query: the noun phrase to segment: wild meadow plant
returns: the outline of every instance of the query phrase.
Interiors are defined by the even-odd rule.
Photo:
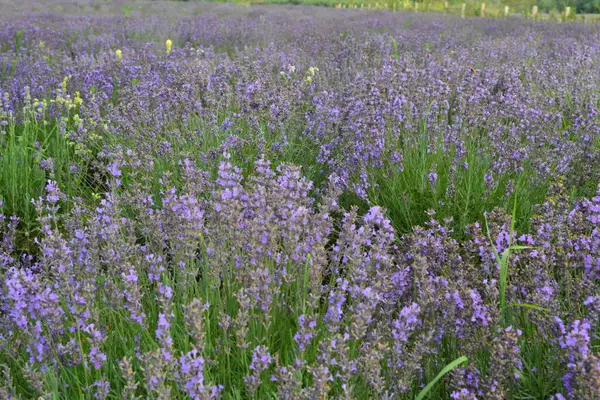
[[[333,398],[420,399],[600,399],[600,365],[597,334],[600,311],[600,27],[592,25],[507,20],[481,21],[442,16],[265,6],[246,8],[231,5],[143,3],[124,14],[112,4],[65,8],[57,1],[46,4],[44,13],[20,13],[18,4],[0,9],[0,398],[314,399]]]

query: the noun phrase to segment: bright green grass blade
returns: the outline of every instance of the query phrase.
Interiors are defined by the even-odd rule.
[[[450,363],[445,367],[440,372],[427,386],[425,386],[415,398],[415,400],[422,400],[439,380],[447,373],[449,372],[459,365],[469,361],[466,356],[462,356]]]
[[[517,245],[513,245],[509,247],[511,248],[509,249],[514,250],[531,249],[535,247],[533,246]]]
[[[540,311],[548,312],[549,310],[550,309],[546,308],[533,304],[527,303],[515,303],[510,305],[512,307],[519,307],[533,309]]]

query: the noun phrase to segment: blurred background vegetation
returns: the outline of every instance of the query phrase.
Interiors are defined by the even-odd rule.
[[[440,11],[461,13],[462,4],[466,3],[465,12],[466,16],[481,16],[481,4],[485,2],[485,16],[504,16],[505,6],[509,6],[509,15],[513,16],[518,15],[530,16],[535,5],[540,13],[548,14],[546,20],[549,16],[555,19],[577,19],[576,14],[582,15],[587,14],[600,14],[600,0],[446,0],[320,0],[225,0],[221,2],[234,2],[250,4],[268,3],[301,5],[332,6],[346,8],[354,8],[408,10],[415,10],[415,4],[418,11]],[[566,7],[570,7],[569,13],[565,16]],[[220,2],[222,0],[206,0],[204,1]],[[179,0],[183,1],[195,1],[193,0]],[[545,17],[540,15],[541,19]]]

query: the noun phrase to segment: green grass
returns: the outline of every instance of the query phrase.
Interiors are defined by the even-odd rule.
[[[451,371],[458,366],[464,363],[468,362],[468,358],[464,356],[461,356],[444,367],[435,378],[426,385],[418,394],[415,398],[415,400],[421,400],[425,399],[431,390],[434,386],[443,376]]]
[[[485,181],[486,173],[490,172],[490,156],[484,152],[485,142],[469,142],[466,147],[466,156],[460,164],[455,164],[456,149],[442,149],[441,138],[432,143],[425,131],[418,140],[405,140],[397,145],[403,156],[402,169],[388,161],[386,166],[372,171],[373,180],[368,198],[375,204],[385,207],[396,229],[401,232],[410,232],[416,226],[422,226],[431,218],[425,213],[429,210],[435,210],[437,221],[452,218],[452,225],[456,235],[461,236],[467,226],[475,222],[483,222],[484,212],[499,207],[510,211],[516,195],[520,198],[515,211],[516,225],[519,231],[527,230],[535,205],[544,201],[550,182],[540,181],[536,172],[527,167],[522,173],[506,173],[500,176],[495,176],[493,186],[487,187]],[[428,177],[431,172],[437,173],[437,179],[432,183]],[[509,190],[508,184],[513,184],[514,190]]]
[[[90,190],[89,185],[90,181],[86,175],[88,163],[77,152],[77,145],[69,138],[69,132],[76,129],[74,117],[67,117],[61,121],[47,115],[37,116],[33,107],[25,108],[21,122],[10,116],[5,127],[6,134],[0,137],[1,148],[0,153],[0,200],[2,204],[0,210],[4,215],[17,216],[21,219],[19,233],[24,236],[19,243],[25,246],[36,235],[37,227],[35,208],[31,201],[42,196],[48,179],[56,181],[63,192],[70,196],[79,196]],[[43,166],[44,163],[53,165],[53,167]],[[77,166],[76,170],[71,170],[71,166]],[[32,250],[30,247],[22,250]]]

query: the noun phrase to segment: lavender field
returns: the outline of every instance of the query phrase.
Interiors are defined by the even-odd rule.
[[[35,2],[0,3],[0,399],[600,399],[600,24],[566,23],[287,6],[243,6],[172,2]]]

